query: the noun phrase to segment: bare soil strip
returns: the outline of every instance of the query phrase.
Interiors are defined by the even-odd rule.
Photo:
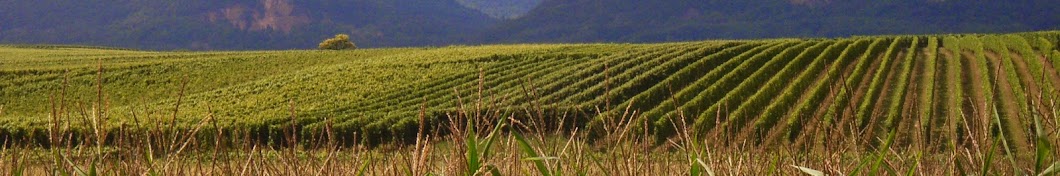
[[[1000,121],[1004,124],[1000,124],[1005,134],[1008,141],[1011,141],[1010,147],[1016,147],[1013,152],[1018,153],[1022,151],[1034,151],[1030,149],[1030,144],[1026,138],[1027,136],[1023,129],[1021,121],[1020,108],[1012,86],[1009,82],[1009,79],[1004,70],[999,70],[996,75],[997,81],[998,94],[999,114],[1001,114]],[[991,52],[987,52],[986,55],[988,60],[994,63],[995,67],[999,64],[1004,64],[1003,60],[997,53]],[[1006,68],[1002,65],[999,69],[1004,69]]]
[[[861,102],[868,90],[868,86],[869,86],[872,80],[871,78],[875,76],[876,69],[882,69],[879,67],[886,53],[882,53],[877,55],[875,60],[878,61],[870,65],[870,69],[864,70],[868,72],[864,75],[861,81],[855,88],[851,88],[854,90],[853,96],[850,98],[849,105],[840,105],[843,113],[839,116],[845,120],[848,118],[856,118],[855,115],[857,107],[857,103]]]
[[[809,123],[802,123],[807,126],[800,131],[790,131],[790,126],[786,125],[774,125],[767,136],[768,141],[772,142],[779,139],[790,139],[791,136],[781,136],[785,134],[799,134],[803,132],[818,131],[816,128],[821,128],[821,124],[812,122],[824,121],[820,120],[824,115],[819,111],[822,109],[827,110],[833,100],[834,95],[831,92],[825,95],[825,99],[819,103],[818,109],[813,116],[810,116]],[[812,84],[808,87],[815,87],[819,84],[829,84],[825,82],[821,79],[824,79],[831,67],[838,66],[835,64],[839,62],[844,58],[834,58],[834,61],[816,74],[818,83]],[[841,84],[846,80],[840,79],[848,77],[857,64],[852,62],[852,63],[844,66],[844,70],[840,73],[840,77],[835,78],[836,82],[830,84]],[[796,138],[795,146],[804,146],[808,137],[818,136],[816,135],[798,135]],[[807,95],[800,96],[800,99],[796,101],[796,104],[800,104],[808,99],[813,95]],[[838,87],[833,87],[835,92],[839,91]],[[791,110],[797,109],[799,107],[792,107]],[[854,46],[846,46],[850,48]],[[848,45],[854,45],[853,43]]]
[[[1043,75],[1035,75],[1031,73],[1029,68],[1024,57],[1016,53],[1010,51],[1009,57],[1011,56],[1019,78],[1024,86],[1025,92],[1029,101],[1035,101],[1034,105],[1028,104],[1028,106],[1038,106],[1037,109],[1047,117],[1051,117],[1053,116],[1051,111],[1046,110],[1044,109],[1049,108],[1039,101],[1038,97],[1043,96],[1044,91],[1049,91],[1043,89],[1039,86],[1039,82],[1035,80],[1035,78]]]
[[[880,91],[879,95],[875,97],[872,112],[869,117],[871,117],[865,130],[865,135],[863,139],[876,139],[875,132],[880,131],[885,131],[881,134],[886,134],[884,127],[888,124],[880,123],[886,120],[888,103],[891,99],[890,97],[894,87],[898,85],[896,78],[901,71],[901,67],[904,63],[904,59],[908,53],[902,49],[904,51],[901,51],[892,58],[891,69],[886,71],[887,76],[885,78]],[[880,139],[886,139],[885,135]]]
[[[935,90],[944,90],[947,92],[936,91],[933,102],[937,102],[931,107],[936,111],[932,114],[936,120],[936,124],[944,124],[946,128],[940,128],[932,126],[933,134],[937,136],[935,140],[942,144],[942,142],[952,141],[958,137],[957,127],[959,119],[955,118],[960,116],[961,109],[949,109],[949,107],[960,107],[960,105],[948,100],[960,98],[956,97],[957,91],[961,91],[960,84],[950,84],[952,77],[949,75],[958,75],[958,80],[960,73],[955,70],[951,70],[948,65],[953,64],[953,61],[957,59],[952,51],[947,48],[939,48],[937,52],[938,56],[936,60],[937,68],[935,76]]]
[[[899,141],[908,143],[921,142],[926,139],[928,133],[925,132],[925,126],[930,127],[930,121],[924,123],[919,107],[924,106],[931,106],[925,102],[920,102],[918,96],[931,96],[920,93],[925,89],[927,85],[921,83],[925,75],[926,54],[927,52],[926,47],[923,49],[918,49],[918,54],[915,53],[914,59],[911,63],[913,67],[907,81],[909,83],[903,100],[900,113],[898,116],[901,119],[895,119],[899,122],[898,128],[898,132],[905,136],[913,136],[913,138],[901,138],[909,141]],[[923,147],[923,142],[916,145]]]
[[[887,55],[886,50],[884,50],[872,57],[874,62],[870,63],[869,67],[865,70],[859,83],[855,85],[837,85],[839,89],[846,89],[851,96],[850,96],[846,104],[838,104],[836,105],[838,113],[836,115],[833,120],[838,122],[832,127],[838,130],[830,130],[834,133],[843,133],[841,134],[835,134],[839,136],[853,135],[857,135],[854,131],[850,131],[852,127],[856,127],[856,117],[854,114],[856,113],[857,105],[862,99],[866,93],[871,82],[871,78],[875,76],[876,69],[879,69],[885,55]],[[835,84],[845,84],[845,79],[849,79],[855,69],[852,68],[847,70],[841,79],[844,79]],[[806,135],[801,135],[797,141],[805,140]],[[898,41],[890,41],[894,43]],[[834,92],[839,92],[838,90]]]
[[[963,58],[969,58],[967,59],[963,59],[962,65],[963,75],[962,85],[965,85],[964,90],[966,93],[965,97],[960,97],[964,103],[964,110],[963,114],[966,114],[970,127],[982,127],[983,124],[989,124],[990,120],[993,115],[986,101],[986,97],[994,97],[993,93],[987,93],[983,88],[991,85],[984,85],[983,82],[993,82],[990,80],[983,80],[986,79],[991,79],[981,77],[982,73],[986,72],[990,74],[989,70],[981,70],[979,59],[972,51],[961,51]],[[991,68],[991,64],[987,63],[988,64],[984,67]]]
[[[1049,92],[1045,95],[1051,95],[1054,97],[1042,97],[1041,103],[1046,106],[1048,110],[1060,109],[1060,107],[1056,107],[1056,105],[1060,99],[1060,72],[1057,71],[1053,64],[1047,57],[1043,55],[1039,55],[1037,58],[1039,62],[1041,62],[1043,66],[1043,70],[1045,78],[1048,82],[1042,84],[1051,84],[1052,90],[1044,90]],[[1052,118],[1060,117],[1060,114],[1052,114],[1052,116],[1046,116],[1049,117],[1054,117]]]
[[[1038,61],[1042,63],[1044,69],[1043,69],[1045,77],[1048,82],[1044,84],[1051,84],[1054,90],[1045,90],[1048,91],[1053,91],[1055,95],[1060,93],[1060,86],[1060,72],[1058,72],[1052,63],[1043,55],[1040,55],[1037,57]],[[1051,100],[1057,97],[1043,97],[1044,100]],[[1046,105],[1051,102],[1045,102]],[[1055,109],[1054,107],[1050,109]]]
[[[827,112],[829,108],[833,103],[835,97],[840,91],[840,90],[844,88],[845,80],[847,78],[852,74],[854,69],[856,69],[856,63],[853,63],[846,66],[835,82],[832,82],[830,88],[834,90],[827,94],[825,98],[815,112],[813,117],[817,117],[824,116]],[[834,122],[831,124],[835,124]]]

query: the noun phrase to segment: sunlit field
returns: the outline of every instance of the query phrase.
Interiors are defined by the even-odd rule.
[[[726,40],[644,44],[535,44],[366,49],[335,51],[299,50],[278,51],[198,52],[147,51],[84,46],[0,45],[0,173],[11,175],[556,175],[996,175],[1057,175],[1060,170],[1060,71],[1060,31],[1030,33],[874,36],[825,39]]]

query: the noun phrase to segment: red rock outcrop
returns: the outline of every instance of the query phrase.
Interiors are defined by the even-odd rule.
[[[261,31],[269,29],[288,33],[298,26],[305,25],[312,22],[310,18],[305,14],[298,11],[294,5],[287,0],[261,0],[260,4],[256,8],[240,4],[231,5],[210,13],[206,14],[206,19],[211,22],[226,22],[235,27],[242,30]]]

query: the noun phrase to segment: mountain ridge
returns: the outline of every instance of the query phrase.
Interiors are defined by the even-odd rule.
[[[1060,26],[1060,16],[1049,9],[1060,9],[1060,4],[1044,0],[998,1],[955,1],[933,0],[901,1],[856,1],[800,0],[775,1],[761,0],[733,1],[718,0],[704,1],[680,0],[653,1],[617,0],[545,0],[541,6],[524,17],[495,26],[479,39],[488,43],[553,42],[646,42],[683,41],[707,39],[745,39],[791,37],[840,37],[857,35],[905,34],[976,33],[988,33],[1053,30]],[[978,7],[993,7],[988,9]]]
[[[347,33],[362,48],[508,43],[660,42],[717,39],[744,39],[794,37],[841,37],[855,35],[960,33],[992,33],[1049,30],[1060,29],[1060,13],[1053,13],[1053,9],[1060,9],[1060,3],[1053,3],[1048,0],[978,1],[915,0],[905,1],[759,0],[709,0],[705,1],[683,0],[640,1],[630,0],[508,0],[498,1],[464,0],[423,1],[415,0],[216,0],[161,1],[139,0],[94,0],[72,1],[49,0],[31,1],[0,0],[0,36],[0,44],[75,44],[163,50],[178,49],[211,50],[310,49],[324,39],[338,33]]]
[[[460,36],[498,21],[478,11],[461,6],[452,0],[438,1],[394,0],[387,1],[365,0],[305,0],[301,1],[285,0],[223,0],[219,1],[201,0],[175,1],[99,0],[90,0],[71,2],[25,1],[6,0],[1,3],[8,6],[0,6],[0,43],[19,44],[75,44],[125,47],[145,49],[241,50],[248,49],[299,49],[310,48],[320,41],[337,33],[349,33],[361,46],[374,47],[392,47],[448,44],[452,41],[459,41]]]

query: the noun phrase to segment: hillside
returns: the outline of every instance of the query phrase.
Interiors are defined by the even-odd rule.
[[[91,0],[68,2],[2,0],[0,8],[0,43],[27,43],[100,45],[144,49],[237,50],[256,49],[298,49],[311,48],[321,41],[337,33],[346,33],[362,47],[382,47],[444,45],[460,41],[463,36],[474,33],[483,26],[494,24],[496,20],[478,11],[464,7],[455,1],[378,0],[234,0],[218,1],[206,0],[172,1]]]
[[[983,125],[995,120],[1016,151],[1033,151],[1032,136],[1024,128],[1034,122],[1052,126],[1057,108],[1043,102],[1060,92],[1060,31],[1026,33],[978,35],[878,36],[828,39],[789,39],[706,41],[650,44],[608,44],[500,45],[465,47],[378,49],[346,51],[153,52],[85,47],[51,46],[3,46],[0,54],[0,136],[10,139],[45,132],[51,117],[81,118],[104,117],[109,127],[132,123],[174,123],[185,128],[208,118],[229,131],[252,130],[261,135],[275,134],[293,117],[308,133],[327,125],[346,140],[356,138],[373,142],[410,139],[421,115],[430,124],[441,124],[458,112],[495,113],[523,120],[546,120],[546,124],[583,127],[592,133],[602,133],[607,121],[628,120],[662,137],[674,132],[672,119],[681,119],[694,129],[729,131],[725,135],[753,136],[767,144],[799,144],[821,135],[801,133],[808,128],[861,129],[865,138],[886,137],[888,132],[941,134],[932,139],[947,142],[969,125]],[[1028,121],[1029,114],[1041,114],[1042,122]],[[911,123],[934,124],[935,128],[917,128]],[[70,125],[77,126],[88,121],[74,121]]]
[[[642,42],[685,41],[709,39],[741,39],[791,37],[845,37],[856,35],[954,33],[991,33],[1058,29],[1060,17],[1054,10],[1060,8],[1060,3],[1048,0],[1000,1],[944,1],[932,0],[872,1],[790,0],[786,1],[766,0],[745,0],[741,1],[719,0],[706,1],[690,0],[639,1],[634,0],[545,0],[542,4],[523,17],[494,26],[481,40],[487,42],[519,43],[524,42]]]
[[[515,19],[523,16],[531,10],[537,7],[543,0],[457,0],[460,4],[470,8],[478,10],[492,17],[499,19]]]
[[[310,49],[322,40],[337,33],[349,33],[358,46],[371,48],[417,46],[440,46],[461,44],[607,42],[663,42],[717,39],[745,39],[791,37],[846,37],[857,35],[950,33],[990,33],[1047,30],[1057,30],[1060,23],[1059,3],[1048,0],[994,1],[950,1],[928,0],[895,1],[767,0],[716,0],[708,1],[674,0],[641,1],[623,0],[442,0],[428,1],[406,0],[245,0],[208,1],[204,0],[176,1],[90,0],[71,2],[0,0],[0,44],[73,44],[144,49],[183,50]]]

